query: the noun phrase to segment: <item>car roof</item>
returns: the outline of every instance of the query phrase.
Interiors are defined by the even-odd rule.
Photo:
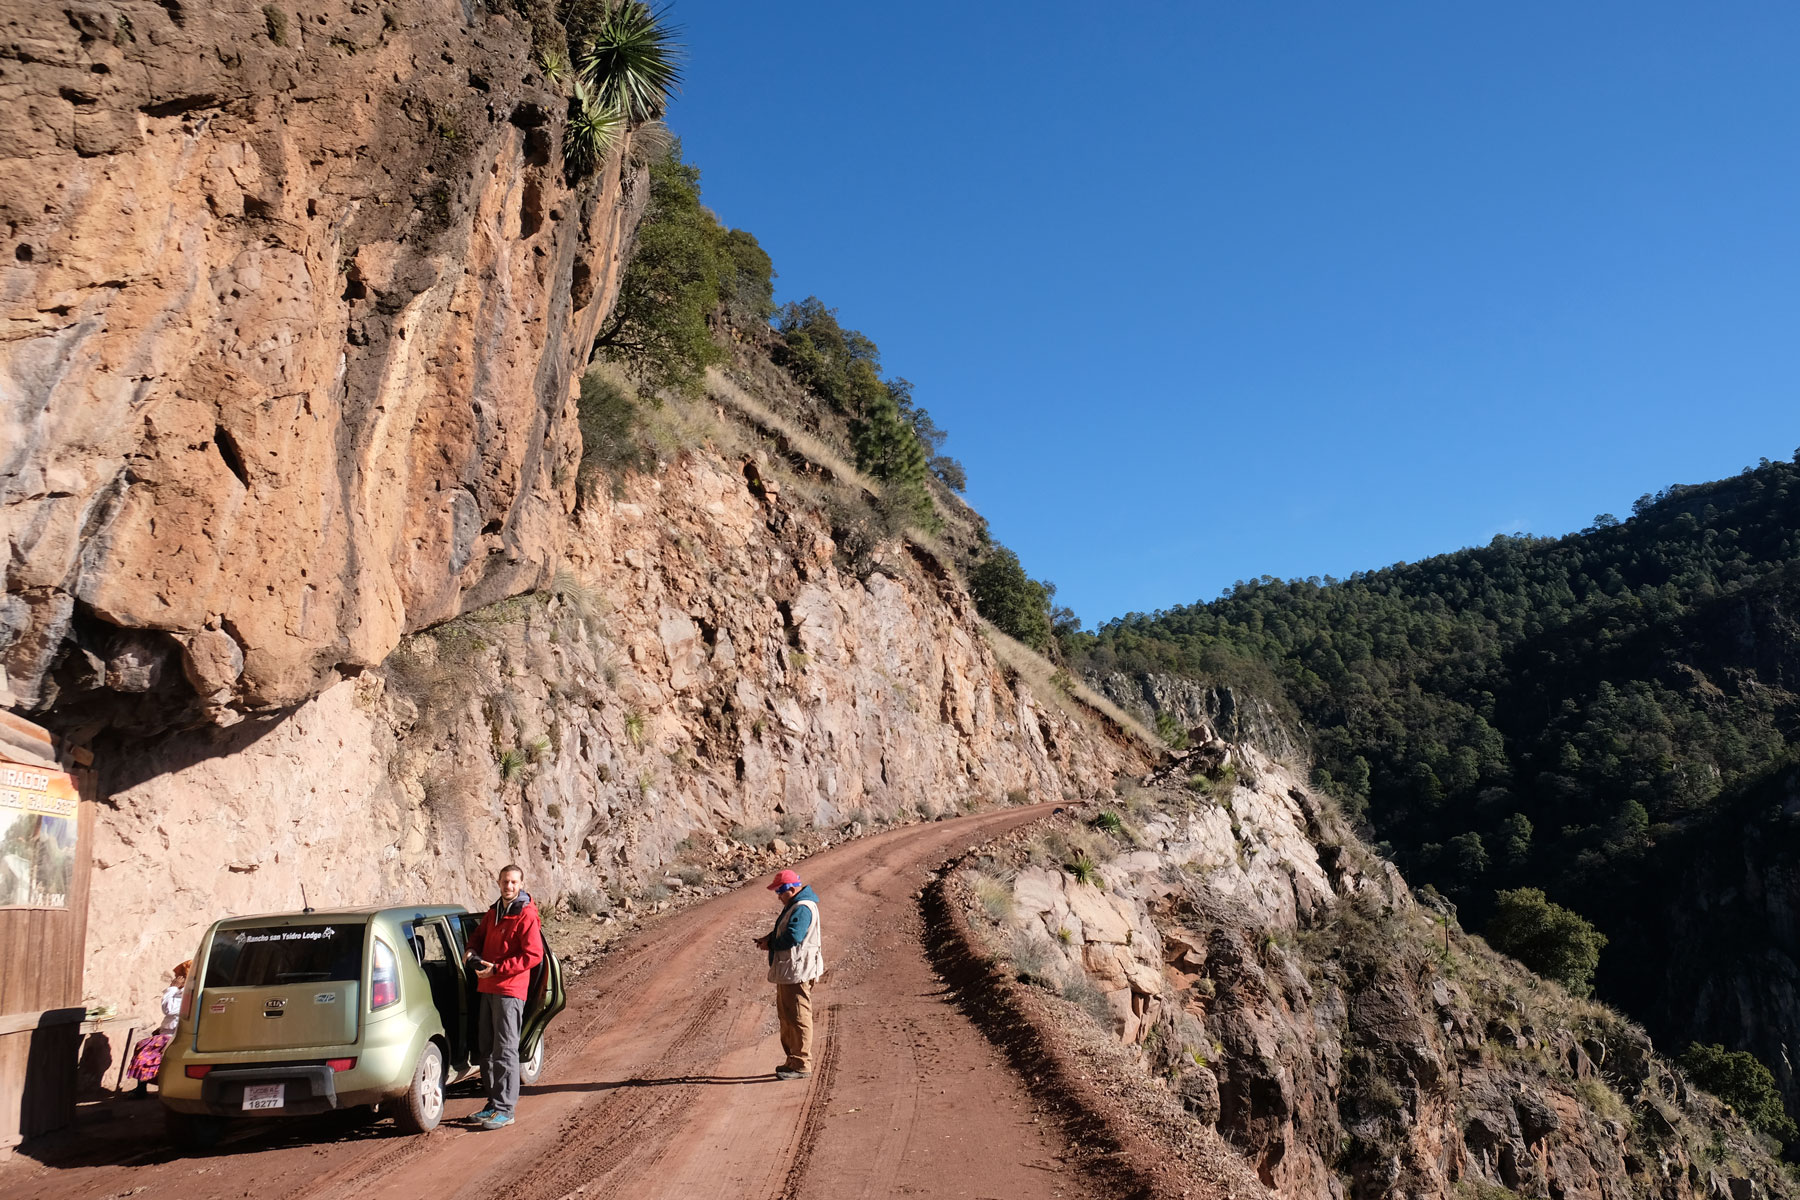
[[[470,911],[462,905],[404,905],[370,906],[269,913],[223,918],[216,923],[219,928],[236,928],[257,925],[280,924],[312,924],[335,921],[342,923],[363,922],[383,916],[407,919],[466,914]]]

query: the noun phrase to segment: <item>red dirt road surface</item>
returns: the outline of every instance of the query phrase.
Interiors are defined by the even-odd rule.
[[[346,1115],[241,1124],[212,1152],[182,1157],[166,1148],[152,1103],[108,1102],[129,1119],[84,1122],[76,1136],[0,1167],[0,1200],[130,1196],[150,1200],[262,1200],[466,1198],[524,1200],[689,1200],[849,1200],[860,1197],[1091,1198],[1097,1193],[1048,1108],[1041,1108],[999,1053],[955,1008],[927,959],[916,892],[946,858],[1043,815],[1042,808],[1012,810],[903,828],[827,850],[799,867],[820,895],[829,977],[815,992],[815,1070],[810,1081],[776,1082],[771,1073],[781,1056],[764,958],[750,940],[770,926],[778,905],[760,881],[655,922],[596,963],[573,987],[568,1008],[549,1030],[549,1061],[539,1085],[524,1089],[515,1127],[484,1134],[465,1123],[482,1100],[462,1092],[451,1098],[443,1126],[427,1136],[401,1137],[388,1121],[358,1122]]]

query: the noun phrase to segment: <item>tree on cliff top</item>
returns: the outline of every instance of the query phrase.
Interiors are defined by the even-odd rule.
[[[1051,585],[1029,578],[1015,552],[997,544],[969,574],[969,589],[979,612],[1004,633],[1041,653],[1049,650],[1051,643],[1051,605],[1054,589]]]
[[[1572,994],[1587,996],[1601,951],[1608,939],[1578,914],[1549,900],[1543,891],[1532,887],[1499,892],[1487,935],[1490,944],[1542,976],[1562,983]]]
[[[638,228],[632,257],[622,278],[618,301],[595,343],[594,353],[625,364],[650,393],[664,389],[691,393],[698,389],[706,367],[723,359],[707,320],[722,304],[732,317],[766,322],[772,309],[772,272],[770,260],[749,232],[725,229],[701,203],[700,170],[681,161],[679,143],[650,165],[650,204]]]
[[[1729,1104],[1752,1127],[1781,1142],[1792,1142],[1800,1133],[1800,1129],[1785,1111],[1773,1074],[1765,1064],[1748,1052],[1726,1050],[1722,1045],[1691,1043],[1677,1061],[1693,1082]]]
[[[931,472],[930,452],[916,416],[930,417],[911,403],[911,385],[903,380],[882,381],[879,350],[871,339],[840,324],[836,313],[815,296],[783,307],[777,327],[785,344],[782,360],[795,380],[825,401],[835,411],[848,417],[857,467],[885,483],[887,491],[886,505],[906,522],[930,530],[939,524],[926,483]]]

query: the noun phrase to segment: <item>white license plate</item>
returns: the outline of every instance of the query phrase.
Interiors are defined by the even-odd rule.
[[[285,1090],[285,1083],[263,1085],[249,1085],[244,1088],[242,1110],[253,1110],[276,1109],[284,1106]]]

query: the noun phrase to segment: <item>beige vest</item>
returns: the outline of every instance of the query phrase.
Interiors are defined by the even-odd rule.
[[[805,938],[799,945],[774,953],[768,976],[769,982],[792,984],[812,981],[824,974],[821,934],[821,920],[817,904],[811,900],[802,900],[780,918],[774,934],[778,937],[792,920],[794,910],[804,905],[812,910],[812,922]]]

